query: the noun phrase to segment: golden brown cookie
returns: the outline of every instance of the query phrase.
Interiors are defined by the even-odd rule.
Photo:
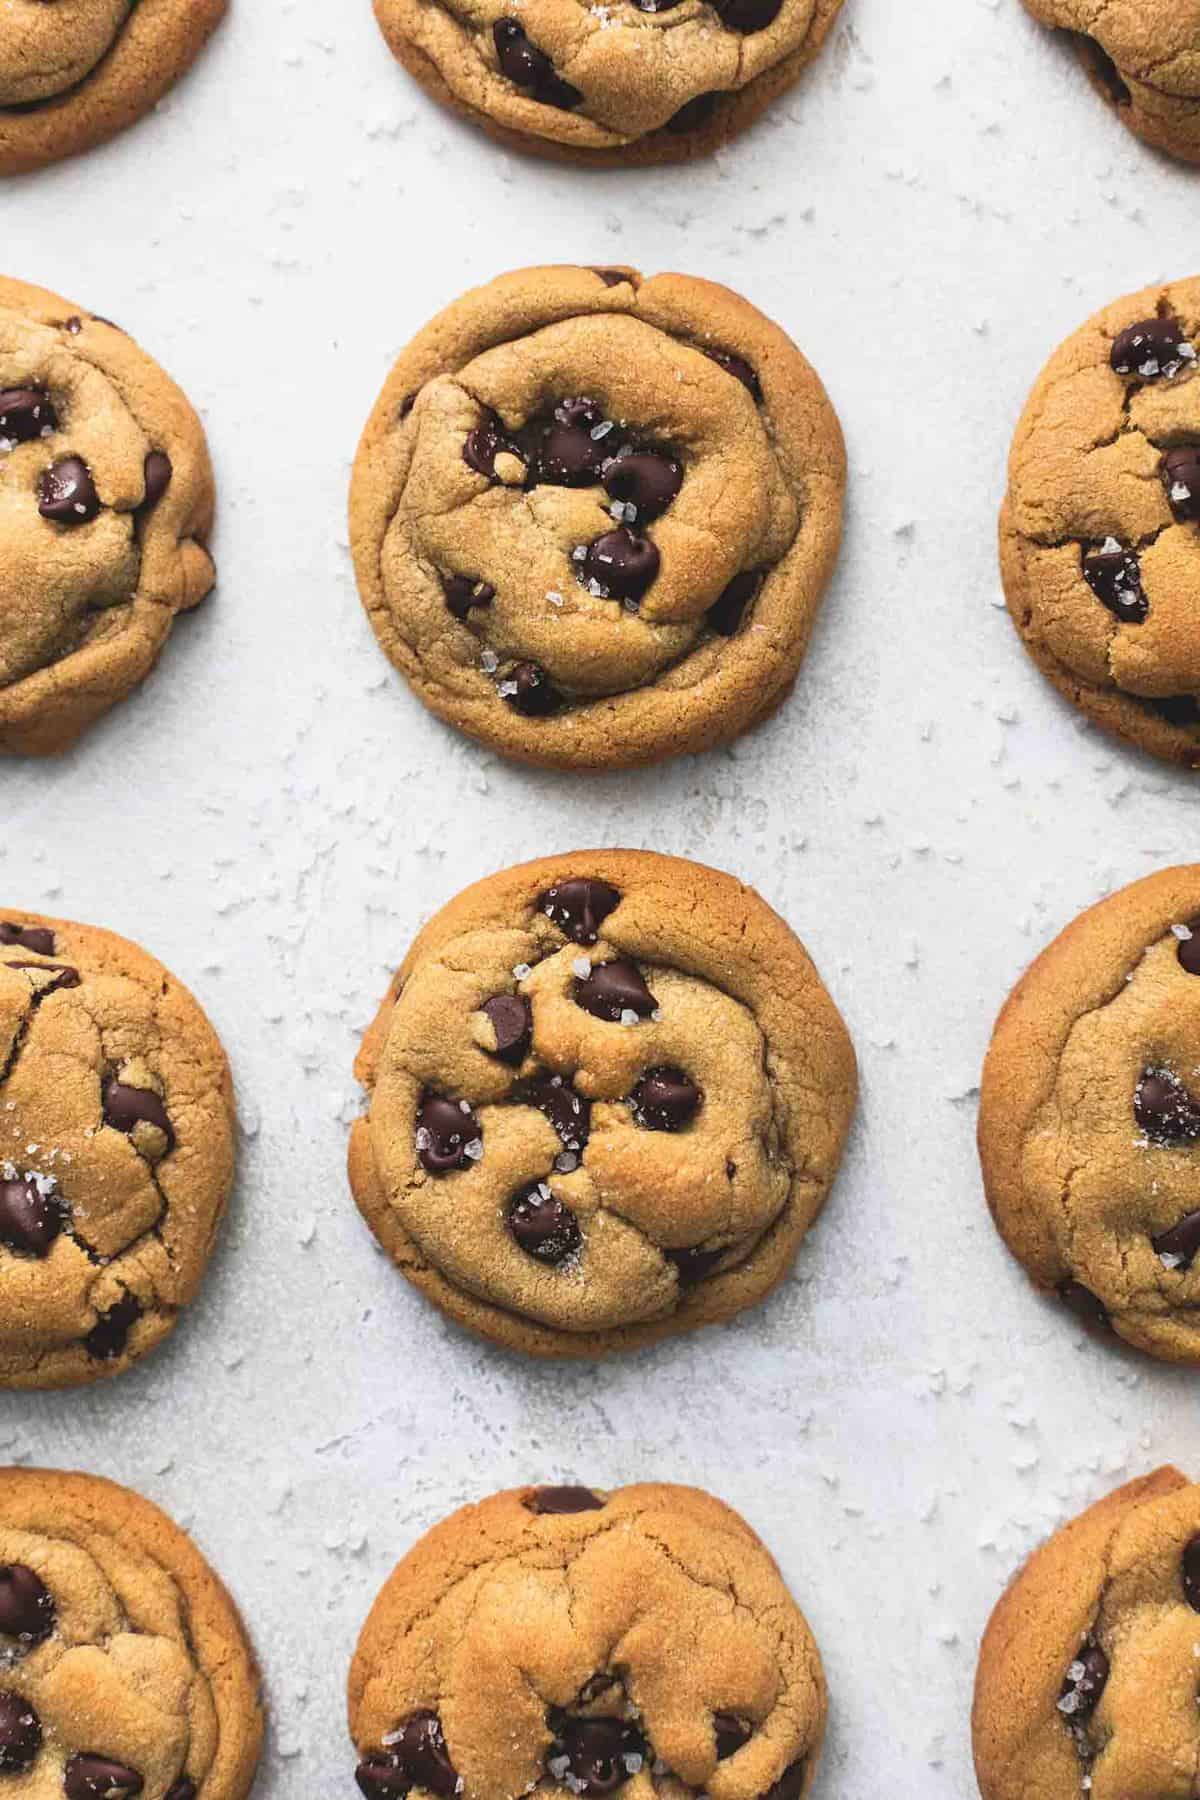
[[[719,147],[751,124],[817,55],[840,10],[843,0],[616,0],[605,6],[570,0],[489,0],[480,8],[455,0],[375,0],[376,17],[395,55],[433,98],[469,118],[506,146],[576,163],[616,167],[678,161]]]
[[[680,1486],[644,1484],[602,1493],[583,1488],[522,1488],[465,1507],[431,1530],[399,1564],[379,1594],[359,1640],[348,1681],[350,1732],[360,1757],[356,1783],[367,1800],[389,1800],[413,1790],[445,1800],[500,1800],[531,1793],[543,1800],[598,1800],[620,1792],[623,1800],[686,1800],[698,1791],[716,1800],[803,1800],[816,1776],[828,1699],[817,1645],[765,1547],[739,1515],[706,1493]]]
[[[1035,386],[1017,429],[1009,460],[1009,486],[1000,521],[1001,566],[1009,610],[1032,658],[1058,689],[1096,722],[1162,757],[1200,767],[1200,370],[1200,278],[1131,294],[1098,314],[1056,351]]]
[[[249,1790],[260,1751],[263,1722],[257,1668],[233,1601],[188,1536],[155,1506],[134,1492],[92,1475],[9,1467],[0,1471],[0,1776],[6,1792],[33,1800],[133,1800],[242,1800]]]
[[[985,1800],[1194,1800],[1200,1747],[1197,1690],[1200,1637],[1200,1488],[1169,1466],[1113,1492],[1056,1533],[1027,1563],[998,1604],[983,1639],[976,1682],[973,1727],[976,1773]]]
[[[1123,124],[1152,146],[1189,162],[1200,162],[1200,9],[1193,0],[1024,0],[1027,10],[1041,23],[1067,32],[1096,91],[1110,104]]]
[[[151,110],[190,65],[225,11],[227,0],[0,0],[0,175],[38,168],[101,143]]]
[[[371,1228],[405,1275],[451,1317],[498,1343],[542,1356],[598,1356],[727,1318],[765,1297],[784,1277],[837,1171],[857,1092],[854,1054],[842,1020],[799,941],[755,893],[730,876],[681,860],[638,851],[600,851],[550,857],[497,874],[459,894],[418,935],[365,1038],[355,1069],[369,1096],[369,1113],[353,1127],[349,1168],[355,1197]]]
[[[400,357],[369,420],[355,463],[350,512],[351,541],[361,596],[383,649],[431,710],[504,755],[555,767],[602,768],[642,764],[727,741],[773,711],[793,685],[839,545],[846,466],[839,425],[816,374],[783,333],[737,295],[712,283],[670,274],[644,280],[634,270],[561,267],[516,271],[462,297],[431,322]]]
[[[0,908],[0,1387],[62,1387],[120,1372],[166,1337],[198,1290],[233,1180],[235,1118],[229,1067],[213,1030],[190,992],[145,950],[105,930]]]
[[[140,682],[156,662],[177,613],[194,606],[209,592],[216,576],[206,546],[213,510],[213,477],[201,424],[181,391],[121,329],[44,290],[0,277],[0,542],[5,588],[0,614],[0,752],[48,753],[61,750]]]
[[[1200,1040],[1200,864],[1163,871],[1116,893],[1075,920],[1037,959],[1009,997],[995,1029],[982,1080],[979,1144],[989,1204],[1005,1240],[1039,1287],[1057,1293],[1089,1323],[1109,1327],[1129,1343],[1166,1360],[1200,1364]]]

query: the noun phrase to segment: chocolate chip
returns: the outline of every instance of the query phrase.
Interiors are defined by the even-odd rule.
[[[1084,577],[1091,590],[1107,609],[1124,623],[1142,623],[1149,614],[1149,605],[1141,585],[1139,557],[1135,550],[1106,546],[1102,549],[1085,553],[1082,565]]]
[[[433,1711],[421,1710],[413,1714],[389,1736],[387,1749],[369,1754],[361,1760],[356,1771],[356,1780],[360,1790],[370,1800],[391,1800],[392,1796],[406,1795],[412,1787],[418,1787],[450,1800],[459,1790],[459,1780],[450,1758],[439,1718]]]
[[[1189,935],[1178,940],[1177,955],[1179,964],[1189,975],[1200,976],[1200,917],[1188,921],[1185,927]]]
[[[147,509],[156,505],[169,488],[173,474],[173,465],[165,452],[155,450],[150,452],[145,459],[144,468],[144,492],[142,508]]]
[[[513,1066],[519,1066],[529,1049],[532,1036],[532,1010],[529,1002],[524,996],[503,994],[488,999],[481,1009],[492,1025],[496,1040],[496,1047],[492,1053],[500,1060]]]
[[[481,422],[468,433],[464,445],[463,458],[473,470],[489,479],[495,479],[495,458],[502,451],[510,448],[502,422],[494,412],[485,409]]]
[[[48,974],[52,974],[54,978],[39,989],[40,996],[44,997],[58,990],[78,987],[81,983],[81,978],[77,969],[70,965],[50,962],[31,962],[23,960],[5,961],[1,966],[13,969],[26,970]]]
[[[701,1104],[703,1096],[698,1086],[679,1067],[667,1066],[648,1071],[637,1084],[630,1095],[630,1105],[636,1123],[646,1129],[668,1132],[678,1131],[691,1121]]]
[[[374,1755],[362,1759],[357,1766],[355,1774],[356,1783],[361,1793],[369,1800],[390,1800],[394,1797],[406,1796],[412,1785],[407,1773],[401,1766],[381,1755]]]
[[[1182,523],[1200,521],[1200,446],[1188,445],[1166,451],[1162,464],[1162,475],[1170,506],[1176,520]]]
[[[55,949],[55,937],[53,931],[47,928],[25,926],[9,921],[0,921],[0,945],[16,945],[42,956],[53,956]]]
[[[53,463],[40,477],[38,489],[39,496],[38,511],[44,519],[67,526],[78,526],[94,520],[102,508],[88,465],[78,456],[70,456]]]
[[[602,408],[587,398],[575,398],[560,402],[549,419],[533,419],[515,434],[518,452],[526,463],[530,485],[539,483],[571,487],[592,485],[597,482],[608,455],[605,442],[608,432],[596,437],[592,433],[607,423]]]
[[[564,703],[563,696],[553,685],[544,669],[534,661],[523,661],[515,666],[510,673],[499,685],[499,693],[516,712],[529,717],[546,717],[557,711]]]
[[[1193,1610],[1200,1612],[1200,1534],[1192,1537],[1184,1549],[1182,1557],[1182,1578],[1185,1597]]]
[[[1057,1291],[1060,1299],[1084,1326],[1096,1330],[1108,1330],[1110,1326],[1109,1314],[1103,1303],[1093,1292],[1077,1281],[1071,1280],[1059,1286]]]
[[[477,1160],[482,1147],[481,1126],[468,1104],[444,1096],[428,1094],[423,1099],[417,1115],[416,1145],[419,1161],[428,1172],[438,1176],[460,1169]]]
[[[1134,1091],[1134,1115],[1139,1126],[1153,1142],[1164,1146],[1194,1141],[1200,1135],[1200,1107],[1184,1085],[1171,1071],[1161,1068],[1146,1068]]]
[[[42,1259],[48,1255],[65,1222],[65,1206],[54,1179],[44,1176],[29,1175],[6,1179],[0,1178],[0,1243],[16,1253]]]
[[[55,410],[45,390],[34,387],[18,387],[0,390],[0,448],[5,448],[49,435],[57,428],[58,422]]]
[[[705,93],[695,97],[687,102],[667,121],[665,129],[677,135],[701,128],[709,123],[713,115],[718,97],[716,93]]]
[[[582,1236],[575,1213],[554,1194],[546,1182],[534,1182],[511,1201],[508,1212],[508,1226],[518,1246],[528,1255],[551,1266],[559,1265],[579,1248]]]
[[[756,372],[746,360],[732,352],[700,346],[704,354],[743,384],[757,402],[761,403],[763,397],[760,383]]]
[[[189,1777],[184,1776],[175,1782],[165,1796],[165,1800],[195,1800],[198,1790],[195,1782]]]
[[[37,1757],[42,1743],[42,1728],[36,1711],[28,1701],[13,1690],[0,1691],[0,1773],[9,1774],[25,1772]]]
[[[806,1758],[800,1758],[789,1766],[767,1792],[762,1800],[799,1800],[804,1790],[808,1764]]]
[[[656,1009],[657,1003],[636,966],[628,960],[618,959],[595,965],[586,977],[575,979],[572,996],[578,1005],[597,1018],[611,1022],[625,1022],[624,1015],[629,1014],[645,1019]]]
[[[1160,1258],[1169,1259],[1171,1269],[1189,1269],[1200,1250],[1200,1211],[1194,1211],[1184,1216],[1176,1225],[1152,1239],[1153,1248]]]
[[[604,1509],[605,1501],[585,1486],[547,1486],[536,1488],[526,1495],[523,1502],[527,1509],[539,1515],[570,1515]]]
[[[519,1084],[512,1096],[520,1103],[530,1105],[542,1112],[556,1132],[566,1150],[581,1155],[588,1142],[590,1131],[591,1102],[580,1095],[560,1076],[541,1075]]]
[[[557,1780],[563,1780],[573,1793],[588,1796],[603,1796],[611,1793],[624,1784],[644,1763],[647,1753],[646,1741],[632,1723],[620,1719],[576,1717],[556,1712],[549,1721],[555,1737],[546,1761],[549,1772]]]
[[[602,596],[633,601],[638,601],[650,587],[658,575],[660,564],[659,551],[651,539],[632,533],[625,525],[603,534],[586,548],[586,555],[576,565],[584,582],[597,586]]]
[[[714,0],[714,6],[723,24],[729,29],[744,34],[754,34],[767,28],[776,19],[784,0]]]
[[[672,503],[679,493],[683,478],[682,468],[678,461],[657,451],[634,451],[610,462],[604,474],[604,486],[611,499],[635,506],[637,522],[646,523],[661,515]]]
[[[1057,1704],[1060,1712],[1072,1720],[1082,1719],[1093,1713],[1101,1698],[1108,1680],[1110,1667],[1108,1657],[1098,1644],[1091,1642],[1085,1644],[1067,1671]]]
[[[53,1633],[56,1620],[56,1608],[51,1594],[39,1576],[26,1565],[15,1563],[0,1566],[0,1633],[18,1639],[22,1644],[30,1645],[42,1642]]]
[[[68,1762],[64,1774],[64,1790],[69,1800],[125,1800],[142,1792],[144,1784],[141,1774],[126,1765],[102,1756],[89,1753],[75,1754]]]
[[[1078,53],[1091,75],[1105,91],[1111,103],[1117,106],[1127,106],[1132,100],[1131,92],[1112,58],[1097,40],[1084,34],[1071,33]]]
[[[1149,699],[1139,699],[1138,703],[1176,728],[1185,729],[1200,725],[1200,706],[1195,697],[1188,695],[1179,695]]]
[[[580,91],[558,76],[549,57],[531,43],[524,29],[512,17],[503,17],[493,24],[493,38],[501,71],[514,85],[530,90],[535,100],[562,110],[570,110],[579,104],[583,96]]]
[[[736,1753],[752,1736],[752,1726],[737,1715],[718,1711],[713,1718],[714,1730],[718,1760],[724,1760]]]
[[[628,273],[617,269],[595,267],[591,270],[600,278],[606,287],[613,287],[630,282],[631,278]]]
[[[1119,333],[1112,345],[1110,363],[1114,372],[1123,376],[1135,374],[1147,381],[1161,375],[1172,376],[1187,362],[1195,362],[1196,354],[1177,320],[1153,318],[1130,325]]]
[[[676,1268],[680,1284],[684,1286],[694,1285],[706,1277],[722,1259],[726,1253],[725,1249],[707,1250],[699,1248],[665,1250],[664,1255]]]
[[[442,578],[446,605],[451,613],[460,620],[465,620],[473,607],[489,607],[494,600],[496,591],[494,587],[474,577],[456,575]]]
[[[103,1361],[114,1360],[124,1352],[132,1327],[142,1315],[142,1305],[134,1295],[127,1293],[106,1312],[102,1314],[97,1324],[83,1341],[87,1352],[93,1359]]]
[[[579,945],[590,945],[596,942],[603,922],[618,905],[621,897],[619,891],[606,882],[591,878],[571,878],[556,884],[540,896],[537,907],[569,938]]]
[[[746,571],[735,576],[706,615],[708,625],[715,633],[727,637],[734,636],[740,627],[745,611],[757,594],[763,579],[762,572]]]
[[[103,1116],[106,1124],[124,1134],[131,1134],[139,1123],[147,1123],[157,1128],[166,1137],[168,1154],[175,1146],[175,1135],[161,1097],[152,1089],[143,1089],[123,1083],[114,1077],[109,1077],[104,1083],[102,1091]]]

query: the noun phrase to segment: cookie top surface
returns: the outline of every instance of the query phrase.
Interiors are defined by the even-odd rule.
[[[350,1174],[360,1209],[403,1271],[451,1316],[498,1342],[541,1355],[596,1355],[729,1317],[765,1296],[784,1276],[836,1173],[856,1096],[854,1055],[842,1021],[799,941],[758,896],[728,875],[652,853],[615,851],[564,855],[512,869],[464,891],[417,938],[364,1041],[356,1069],[369,1094],[369,1113],[353,1131]]]
[[[235,1120],[228,1067],[218,1040],[193,997],[163,966],[139,947],[97,928],[0,908],[0,1386],[67,1386],[118,1372],[165,1337],[197,1291],[232,1182]]]
[[[99,143],[150,110],[191,62],[226,9],[227,0],[0,0],[0,175],[36,168]]]
[[[996,1026],[981,1085],[980,1147],[988,1200],[1007,1243],[1040,1286],[1057,1292],[1086,1319],[1108,1324],[1124,1340],[1166,1359],[1200,1364],[1200,1089],[1200,864],[1161,872],[1117,893],[1079,917],[1035,962],[1012,993]]]
[[[976,1768],[983,1800],[1077,1800],[1082,1791],[1099,1800],[1193,1800],[1200,1743],[1196,1701],[1197,1646],[1200,1632],[1200,1488],[1171,1467],[1116,1490],[1055,1534],[1022,1569],[994,1612],[982,1644],[976,1685],[973,1727]]]
[[[61,750],[136,685],[154,664],[178,612],[195,605],[213,586],[214,568],[205,547],[213,508],[212,475],[202,427],[181,391],[122,330],[43,290],[0,278],[0,553],[5,571],[4,605],[0,610],[0,750],[35,753]]]
[[[233,1602],[189,1538],[155,1506],[134,1492],[93,1476],[9,1467],[0,1471],[0,1769],[11,1792],[44,1800],[128,1800],[243,1800],[251,1784],[262,1737],[262,1715],[255,1662]]]
[[[1095,87],[1132,131],[1159,149],[1189,161],[1200,161],[1200,7],[1195,0],[1024,0],[1027,8],[1041,23],[1074,33],[1078,52]]]
[[[393,51],[428,90],[511,144],[580,161],[665,161],[689,154],[689,139],[706,132],[715,112],[723,116],[722,138],[741,128],[737,99],[761,86],[772,93],[792,81],[817,54],[841,8],[842,0],[622,0],[601,9],[579,0],[488,1],[478,6],[463,0],[375,0],[376,16]]]
[[[1035,385],[1018,427],[1010,455],[1008,492],[1001,519],[1002,570],[1009,609],[1029,652],[1057,687],[1095,721],[1163,757],[1200,766],[1200,643],[1194,623],[1200,598],[1200,279],[1134,293],[1099,313],[1057,350]]]
[[[351,497],[351,539],[361,596],[382,647],[430,709],[501,753],[540,764],[597,768],[643,763],[728,740],[774,709],[795,678],[838,548],[846,470],[840,428],[815,372],[781,331],[730,290],[685,276],[642,278],[631,270],[562,267],[520,271],[464,296],[427,326],[400,357],[371,416],[357,455]]]
[[[524,1792],[548,1800],[622,1793],[623,1800],[682,1800],[698,1790],[717,1800],[801,1800],[813,1783],[824,1730],[827,1698],[818,1650],[770,1555],[743,1519],[707,1494],[689,1488],[645,1484],[605,1494],[579,1489],[515,1489],[459,1511],[427,1534],[397,1567],[378,1597],[357,1645],[349,1682],[350,1732],[360,1756],[357,1787],[370,1800],[416,1791],[469,1800],[501,1800]]]

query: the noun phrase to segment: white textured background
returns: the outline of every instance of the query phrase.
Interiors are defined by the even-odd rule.
[[[835,1704],[821,1800],[962,1800],[972,1792],[966,1725],[976,1640],[1004,1580],[1035,1538],[1115,1482],[1169,1457],[1200,1474],[1200,1426],[1191,1378],[1093,1346],[1028,1288],[986,1219],[972,1143],[978,1070],[995,1010],[1032,952],[1104,889],[1197,853],[1196,783],[1084,731],[1027,663],[1001,608],[992,537],[1008,439],[1024,394],[1054,344],[1102,302],[1160,277],[1195,273],[1198,181],[1128,140],[1015,0],[850,0],[827,54],[765,126],[704,167],[600,176],[512,158],[438,112],[392,63],[364,0],[239,0],[199,68],[158,115],[100,153],[0,188],[4,266],[120,321],[180,380],[207,419],[220,483],[217,596],[177,629],[156,677],[63,761],[3,767],[0,897],[106,925],[141,940],[195,988],[231,1050],[246,1129],[239,1191],[204,1296],[166,1351],[98,1390],[0,1400],[0,1456],[103,1471],[143,1489],[191,1526],[240,1599],[264,1660],[275,1721],[258,1800],[353,1793],[341,1691],[355,1634],[380,1581],[421,1530],[468,1497],[534,1477],[621,1483],[653,1475],[708,1485],[747,1514],[780,1558],[826,1655]],[[438,1319],[376,1252],[350,1201],[342,1169],[356,1038],[418,923],[466,882],[519,858],[587,843],[648,845],[718,862],[754,882],[806,939],[857,1038],[865,1091],[847,1165],[785,1291],[731,1327],[594,1370],[528,1365],[481,1347]],[[540,260],[623,261],[727,279],[787,327],[820,369],[843,419],[853,468],[845,554],[796,697],[776,720],[731,751],[621,778],[575,779],[508,768],[427,717],[379,655],[356,598],[345,544],[344,497],[355,438],[394,354],[431,312],[500,269]]]

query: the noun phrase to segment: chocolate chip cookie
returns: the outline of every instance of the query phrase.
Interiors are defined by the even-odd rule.
[[[353,1191],[366,1220],[405,1275],[451,1317],[501,1344],[544,1356],[596,1356],[727,1318],[764,1297],[785,1275],[833,1180],[855,1103],[855,1055],[840,1017],[800,943],[763,901],[734,878],[678,859],[634,851],[572,853],[516,867],[465,890],[429,923],[414,943],[365,1038],[355,1069],[369,1096],[369,1111],[353,1128],[349,1161]]]
[[[1196,1694],[1200,1622],[1200,1487],[1168,1466],[1113,1492],[1056,1533],[1026,1564],[997,1606],[983,1640],[976,1683],[973,1728],[976,1771],[983,1800],[1077,1800],[1081,1793],[1097,1800],[1194,1800],[1200,1744]]]
[[[0,908],[0,1387],[61,1387],[119,1372],[165,1337],[199,1287],[232,1183],[235,1121],[230,1075],[221,1046],[197,1002],[175,977],[142,949],[104,930]]]
[[[1058,1295],[1080,1317],[1165,1360],[1200,1364],[1200,1044],[1200,864],[1161,872],[1120,891],[1082,915],[1038,958],[1010,996],[995,1029],[982,1081],[979,1141],[988,1201],[1006,1242],[1039,1286]]]
[[[1188,161],[1200,162],[1200,14],[1193,5],[1178,5],[1175,0],[1024,0],[1027,10],[1040,22],[1068,33],[1093,86],[1130,130],[1158,149]]]
[[[496,1800],[519,1794],[682,1800],[699,1791],[716,1800],[802,1800],[812,1787],[823,1739],[827,1699],[818,1648],[766,1548],[740,1516],[703,1491],[646,1483],[605,1493],[579,1487],[517,1489],[463,1508],[428,1533],[395,1569],[374,1604],[356,1648],[349,1681],[349,1728],[358,1753],[357,1786],[367,1800],[390,1800],[414,1789],[450,1800]]]
[[[90,1475],[9,1467],[0,1471],[0,1782],[15,1795],[94,1800],[243,1800],[251,1785],[263,1735],[258,1672],[236,1608],[215,1574],[183,1531],[141,1495]]]
[[[180,390],[121,329],[43,290],[0,277],[0,555],[4,570],[4,599],[0,611],[0,752],[59,752],[138,684],[155,664],[178,612],[194,607],[213,587],[214,568],[205,546],[214,511],[212,474],[201,424]]]
[[[1002,573],[1009,610],[1030,654],[1056,687],[1096,722],[1164,758],[1200,767],[1200,476],[1200,278],[1129,295],[1096,316],[1054,353],[1025,407],[1011,451],[1008,490],[999,525]]]
[[[0,175],[38,168],[101,143],[151,110],[190,65],[226,9],[227,0],[0,0]]]
[[[375,14],[394,54],[432,97],[480,125],[505,145],[576,163],[617,166],[677,161],[719,147],[753,122],[817,55],[840,10],[843,0],[618,0],[603,6],[576,0],[490,0],[482,8],[457,0],[375,0]]]
[[[793,685],[840,541],[845,465],[840,427],[815,373],[783,333],[737,295],[708,282],[669,274],[644,280],[632,269],[563,267],[517,271],[463,297],[436,318],[401,355],[370,418],[356,460],[351,499],[351,539],[361,596],[382,647],[431,710],[502,754],[542,765],[587,768],[630,766],[724,742],[772,712]]]

